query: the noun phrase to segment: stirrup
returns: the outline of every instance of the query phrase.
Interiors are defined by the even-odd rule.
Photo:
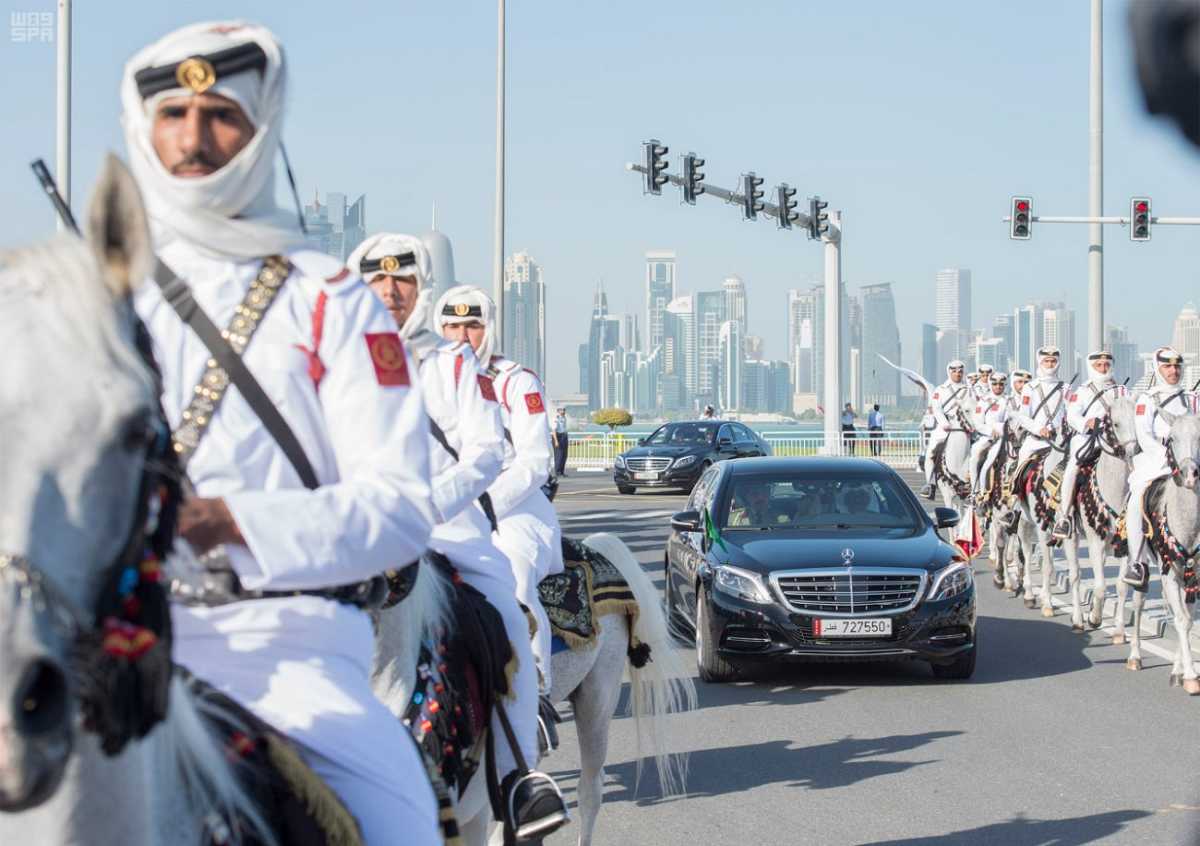
[[[1149,567],[1141,562],[1129,562],[1125,573],[1122,577],[1122,581],[1140,592],[1145,592],[1148,590],[1149,578]]]
[[[927,499],[932,500],[934,496],[935,489],[932,483],[927,483],[920,489],[920,495]]]
[[[1068,518],[1062,518],[1054,526],[1052,532],[1052,537],[1059,540],[1064,540],[1070,538],[1073,533],[1073,526],[1072,521]]]
[[[549,696],[539,694],[538,709],[539,743],[541,756],[557,749],[559,745],[559,738],[557,728],[557,724],[562,722],[562,717],[557,711]]]
[[[540,840],[562,827],[570,820],[565,801],[559,787],[549,775],[537,770],[531,770],[519,776],[515,771],[507,777],[502,787],[505,797],[505,840],[517,843]]]

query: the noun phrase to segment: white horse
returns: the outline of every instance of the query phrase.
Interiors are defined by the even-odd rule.
[[[1175,415],[1159,411],[1171,426],[1166,442],[1176,470],[1167,483],[1161,506],[1172,538],[1167,554],[1169,563],[1162,577],[1163,593],[1171,612],[1177,640],[1170,680],[1172,686],[1181,685],[1189,695],[1200,695],[1200,682],[1194,665],[1190,640],[1192,624],[1192,605],[1187,602],[1186,569],[1200,567],[1200,417]],[[1141,668],[1140,641],[1140,617],[1146,594],[1135,591],[1131,647],[1127,668],[1136,670]],[[1162,567],[1165,545],[1151,541],[1148,535],[1146,545],[1151,567]],[[1124,587],[1119,582],[1115,641],[1124,634]]]
[[[954,428],[949,431],[944,442],[941,465],[935,470],[934,479],[945,506],[962,510],[965,503],[964,491],[969,491],[968,468],[970,460],[971,442],[970,433],[963,428]]]
[[[1118,522],[1128,496],[1128,478],[1132,456],[1138,447],[1134,427],[1134,404],[1130,398],[1120,397],[1114,400],[1109,412],[1099,425],[1097,445],[1100,451],[1087,484],[1089,488],[1083,491],[1084,479],[1080,479],[1076,494],[1087,501],[1090,514],[1081,514],[1082,539],[1087,545],[1093,576],[1092,602],[1086,625],[1095,630],[1101,625],[1106,589],[1104,566],[1107,557],[1114,547]],[[1078,549],[1081,537],[1075,534],[1062,543],[1068,567],[1072,608],[1071,617],[1073,631],[1085,632],[1081,598],[1080,567]]]
[[[635,720],[640,764],[644,748],[654,757],[662,788],[667,795],[681,793],[686,777],[686,757],[672,753],[666,716],[695,708],[695,687],[670,636],[658,593],[629,549],[614,535],[600,533],[588,536],[582,543],[611,562],[627,581],[640,608],[633,634],[651,649],[651,660],[639,669],[628,665],[630,688],[629,707]],[[556,653],[552,658],[553,702],[571,699],[580,750],[581,769],[577,790],[580,815],[579,846],[591,845],[602,797],[609,728],[625,675],[630,638],[625,614],[607,614],[597,620],[599,632],[589,648]],[[413,623],[413,616],[426,617],[421,607],[440,602],[444,586],[430,568],[422,567],[412,595],[398,605],[381,614],[377,628],[376,693],[397,715],[403,713],[412,695],[421,627]],[[456,804],[456,814],[464,842],[470,846],[486,844],[492,816],[484,774],[485,760]]]
[[[1051,596],[1051,584],[1054,572],[1053,561],[1054,555],[1051,531],[1041,525],[1036,513],[1037,490],[1018,490],[1017,501],[1021,517],[1021,524],[1027,528],[1017,533],[1020,542],[1023,561],[1022,583],[1024,592],[1024,603],[1027,608],[1036,607],[1040,602],[1042,616],[1049,618],[1055,616]],[[1063,458],[1062,453],[1051,447],[1043,458],[1044,470],[1047,474]],[[1040,547],[1042,566],[1040,589],[1034,590],[1033,566],[1038,546]]]
[[[0,361],[0,637],[0,842],[11,845],[204,843],[208,822],[239,813],[257,823],[259,817],[236,783],[220,742],[210,735],[185,684],[170,680],[163,721],[110,758],[81,719],[81,700],[89,686],[77,669],[99,650],[96,609],[109,582],[104,577],[136,531],[140,489],[147,462],[146,436],[154,431],[157,400],[151,375],[135,348],[133,313],[128,301],[133,286],[149,276],[152,258],[145,216],[137,189],[125,168],[109,156],[89,213],[90,247],[71,235],[0,255],[0,336],[6,341]],[[112,705],[97,698],[90,705]]]

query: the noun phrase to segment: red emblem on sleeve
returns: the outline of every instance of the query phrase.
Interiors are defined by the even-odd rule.
[[[477,377],[480,391],[484,399],[489,401],[496,402],[497,400],[492,380],[484,374],[478,374]]]
[[[1031,405],[1031,398],[1028,394],[1022,397],[1022,405]]]
[[[525,401],[529,414],[536,414],[543,413],[545,409],[540,393],[535,392],[525,394]]]
[[[365,338],[378,383],[384,386],[408,386],[410,383],[404,349],[398,334],[394,332],[384,332],[380,333],[366,333]]]
[[[1146,406],[1143,404],[1138,404],[1136,407],[1136,415],[1143,416],[1145,412]]]

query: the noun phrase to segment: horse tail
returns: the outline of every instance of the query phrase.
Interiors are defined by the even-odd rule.
[[[197,699],[192,694],[183,678],[176,673],[170,684],[168,713],[154,735],[156,756],[154,773],[178,772],[188,794],[189,806],[195,810],[198,819],[205,822],[214,814],[234,828],[234,840],[240,842],[245,839],[257,840],[272,846],[276,844],[273,829],[263,817],[255,802],[241,786],[226,755],[224,741],[216,735],[204,718],[203,712],[210,713],[225,721],[237,722],[215,703]],[[248,826],[249,832],[235,830],[241,824]]]
[[[666,719],[668,715],[696,708],[695,686],[671,637],[660,597],[653,584],[627,546],[615,534],[596,533],[584,538],[584,545],[603,556],[618,569],[630,587],[638,606],[638,613],[631,635],[639,643],[649,647],[649,658],[639,667],[632,661],[628,664],[631,687],[627,713],[632,713],[637,727],[638,762],[637,777],[640,781],[642,761],[648,740],[664,795],[681,795],[685,790],[688,767],[687,754],[671,752],[670,735]]]

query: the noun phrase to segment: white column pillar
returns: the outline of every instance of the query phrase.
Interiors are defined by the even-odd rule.
[[[497,100],[496,115],[496,174],[494,232],[493,296],[496,303],[495,327],[497,342],[501,351],[505,347],[503,330],[504,314],[503,270],[504,262],[505,188],[505,0],[498,0]]]
[[[1091,0],[1091,32],[1089,102],[1089,217],[1097,218],[1103,215],[1103,117],[1102,0]],[[1085,353],[1102,348],[1104,339],[1103,243],[1103,223],[1090,223],[1089,228],[1088,261],[1088,347]]]
[[[830,211],[829,216],[830,232],[833,237],[825,237],[824,244],[824,433],[826,455],[841,455],[840,417],[842,402],[841,343],[841,262],[842,215],[840,211]]]
[[[71,201],[71,17],[71,0],[57,0],[57,28],[56,33],[57,45],[56,110],[56,170],[53,175],[65,203],[69,208]],[[59,218],[57,222],[57,231],[63,231],[65,223]]]

